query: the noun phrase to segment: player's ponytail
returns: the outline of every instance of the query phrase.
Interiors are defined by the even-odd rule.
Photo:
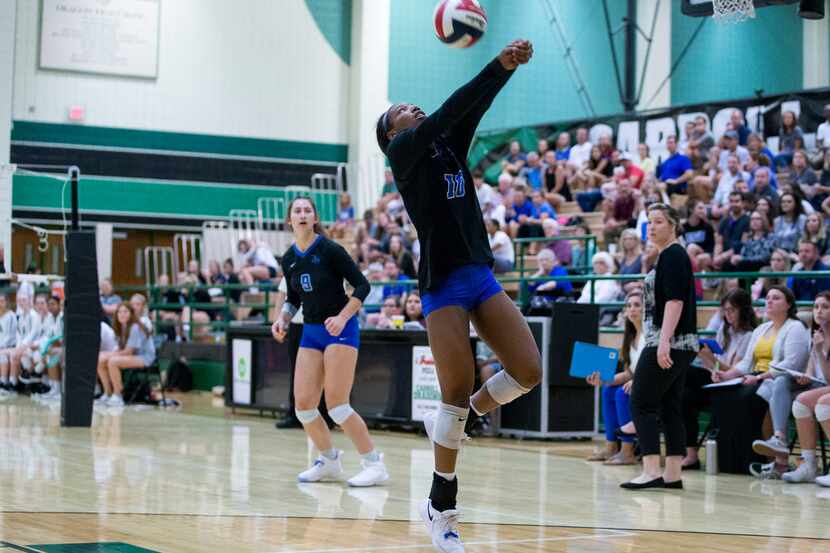
[[[299,200],[305,200],[310,204],[317,220],[313,226],[313,232],[322,236],[328,238],[327,232],[320,221],[319,213],[316,204],[310,196],[297,196],[289,203],[285,218],[286,225],[290,227],[290,216],[294,203]]]
[[[376,136],[379,147],[384,154],[387,155],[387,150],[390,143],[390,140],[388,136],[388,111],[385,111],[378,119],[376,126]]]

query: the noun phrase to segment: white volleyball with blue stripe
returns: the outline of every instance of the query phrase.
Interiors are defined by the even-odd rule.
[[[453,47],[464,48],[471,46],[483,36],[487,26],[487,20],[486,13],[477,0],[442,0],[436,7],[434,15],[434,21],[437,37],[443,42]]]

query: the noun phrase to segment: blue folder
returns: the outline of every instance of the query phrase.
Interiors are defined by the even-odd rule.
[[[573,377],[584,378],[595,372],[599,372],[601,381],[606,382],[612,381],[616,372],[619,359],[619,352],[615,349],[577,341],[574,345],[569,375]]]

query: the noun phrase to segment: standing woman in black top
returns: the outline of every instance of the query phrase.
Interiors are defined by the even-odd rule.
[[[374,486],[389,479],[380,453],[375,449],[365,423],[349,404],[359,348],[359,329],[356,315],[370,290],[368,282],[343,247],[325,237],[320,224],[315,204],[309,197],[297,197],[289,204],[288,214],[295,241],[283,257],[283,270],[287,285],[287,297],[281,313],[272,327],[274,338],[281,343],[285,338],[290,322],[302,304],[304,315],[303,333],[295,364],[294,389],[296,416],[321,454],[309,469],[299,474],[298,479],[302,482],[341,480],[343,476],[341,461],[343,453],[334,448],[329,430],[317,409],[324,391],[329,415],[352,441],[362,458],[363,471],[347,481],[350,486]],[[345,293],[343,284],[344,278],[355,289],[350,299]]]
[[[498,93],[518,66],[528,62],[532,55],[532,46],[528,41],[518,40],[511,43],[474,78],[451,95],[439,109],[429,116],[413,104],[395,104],[379,117],[376,130],[379,146],[387,156],[407,211],[416,228],[421,245],[419,280],[430,345],[437,367],[442,399],[439,409],[426,418],[425,427],[434,445],[435,469],[430,498],[421,504],[421,513],[438,551],[463,551],[457,528],[456,497],[457,493],[456,460],[470,407],[480,416],[527,393],[542,377],[539,351],[522,315],[492,275],[493,256],[466,159],[477,125]],[[475,375],[474,359],[469,342],[469,321],[474,324],[478,334],[495,353],[506,370],[493,375],[471,399]]]
[[[637,489],[659,487],[682,489],[681,464],[686,452],[682,402],[686,373],[699,348],[698,343],[694,278],[690,259],[686,251],[676,240],[680,221],[677,212],[667,205],[658,203],[648,207],[648,238],[660,250],[656,266],[646,275],[644,295],[644,347],[635,370],[630,403],[632,418],[636,428],[643,457],[643,473],[632,481],[621,484],[624,489]],[[665,471],[661,472],[658,418],[663,422],[667,452]]]

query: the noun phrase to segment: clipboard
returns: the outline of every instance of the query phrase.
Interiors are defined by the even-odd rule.
[[[600,378],[602,382],[609,382],[613,380],[619,360],[619,352],[615,349],[577,341],[574,345],[569,374],[570,376],[583,379],[596,372],[600,372]]]

